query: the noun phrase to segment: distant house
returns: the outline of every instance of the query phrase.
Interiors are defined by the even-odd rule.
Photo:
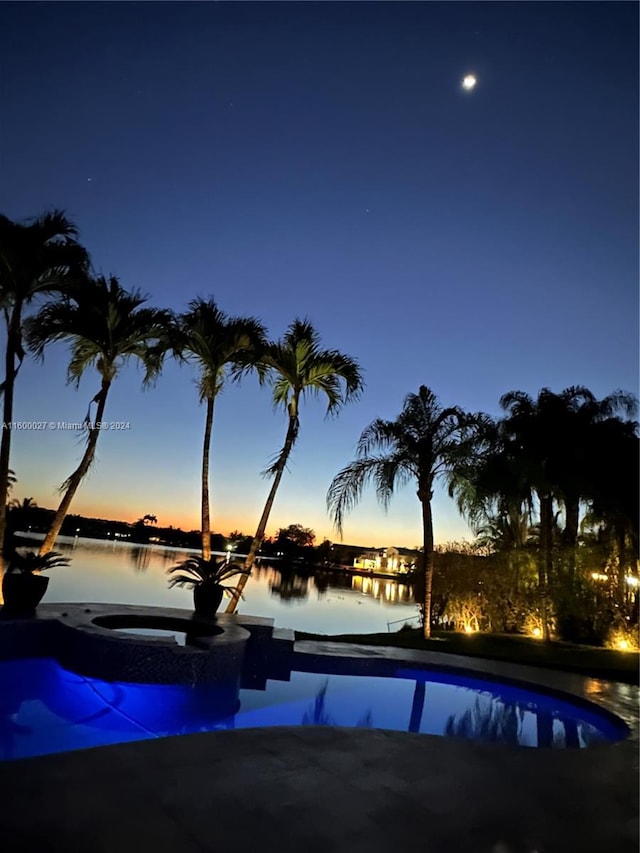
[[[419,552],[414,550],[392,546],[374,549],[363,552],[353,559],[353,567],[360,570],[379,572],[399,573],[406,572],[416,568]]]

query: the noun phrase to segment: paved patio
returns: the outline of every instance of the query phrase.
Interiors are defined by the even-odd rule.
[[[64,851],[68,853],[140,853],[241,853],[262,850],[284,853],[386,853],[397,849],[436,853],[635,853],[638,849],[638,688],[524,667],[463,659],[468,668],[526,679],[588,697],[624,717],[632,729],[631,737],[617,744],[578,750],[543,750],[486,745],[408,733],[331,728],[287,728],[229,731],[152,740],[0,764],[0,836],[3,851]],[[302,654],[345,654],[345,647],[326,644],[295,644]],[[390,650],[350,646],[349,656],[384,657]],[[427,664],[431,654],[402,652],[402,658]]]

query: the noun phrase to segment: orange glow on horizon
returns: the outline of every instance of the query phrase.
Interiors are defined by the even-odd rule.
[[[421,546],[421,530],[413,528],[404,530],[395,525],[390,525],[387,531],[375,522],[354,526],[353,530],[347,529],[341,540],[327,517],[315,522],[310,518],[298,518],[281,515],[276,505],[272,517],[272,521],[267,528],[267,538],[274,538],[279,529],[293,523],[299,523],[314,530],[316,535],[315,544],[319,544],[326,539],[337,545],[356,545],[366,549],[384,547],[392,545],[414,549]],[[164,507],[151,501],[135,507],[122,505],[119,500],[110,498],[97,501],[79,499],[71,508],[71,513],[87,517],[133,524],[147,513],[156,515],[158,527],[165,528],[171,526],[187,532],[200,531],[200,518],[197,498],[188,510],[163,512]],[[226,537],[233,531],[239,531],[246,536],[254,536],[258,519],[256,516],[216,513],[215,508],[211,515],[212,532]],[[435,544],[445,543],[464,537],[452,535],[452,531],[443,529]],[[40,507],[55,509],[55,504],[49,497],[39,500],[36,496],[36,501]]]

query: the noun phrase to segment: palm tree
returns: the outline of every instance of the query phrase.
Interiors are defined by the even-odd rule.
[[[250,572],[264,538],[267,524],[286,465],[299,434],[301,401],[308,396],[327,397],[327,414],[336,414],[344,404],[357,398],[363,389],[363,381],[360,367],[354,359],[336,350],[322,350],[319,333],[308,320],[296,318],[279,341],[268,345],[261,359],[262,368],[266,370],[272,385],[274,406],[284,408],[288,416],[288,425],[283,447],[265,473],[274,478],[244,567]],[[231,601],[226,612],[234,613],[238,601]],[[248,579],[248,575],[244,575],[239,582],[241,592]]]
[[[12,499],[9,505],[10,508],[25,511],[38,506],[37,502],[31,497],[26,497],[21,501],[18,499]]]
[[[27,222],[18,223],[0,214],[0,302],[6,326],[5,369],[4,381],[0,385],[0,391],[3,395],[3,422],[7,424],[13,421],[14,392],[17,375],[25,355],[23,344],[23,310],[37,298],[48,298],[64,289],[66,281],[72,276],[87,270],[90,261],[86,250],[77,243],[77,227],[60,211],[54,210]],[[9,487],[9,464],[11,444],[11,428],[2,429],[0,448],[0,494],[6,495]],[[4,539],[6,524],[6,500],[0,503],[0,555],[4,550]]]
[[[201,524],[202,558],[207,561],[211,558],[210,491],[210,456],[215,400],[221,391],[228,376],[236,380],[257,365],[258,357],[265,343],[265,331],[263,325],[255,318],[229,318],[217,306],[214,300],[197,298],[189,303],[188,311],[179,318],[174,333],[173,352],[179,360],[196,365],[199,372],[199,388],[200,402],[206,402],[206,412],[202,459],[201,496]]]
[[[640,469],[640,443],[638,439],[638,424],[631,421],[623,421],[617,418],[608,418],[594,425],[591,435],[591,487],[588,497],[591,508],[591,518],[601,523],[606,531],[615,542],[618,561],[618,593],[623,599],[628,591],[625,577],[636,569],[640,534],[639,530],[640,508],[639,502],[638,473]]]
[[[482,441],[478,443],[478,452],[474,453],[468,463],[461,465],[449,482],[449,495],[456,498],[458,509],[477,536],[476,543],[479,547],[487,548],[491,553],[500,552],[499,561],[503,560],[516,592],[520,591],[522,570],[529,562],[525,552],[532,539],[533,499],[530,485],[526,479],[519,453],[507,434],[501,421],[497,422],[486,416],[483,426]]]
[[[618,391],[599,401],[584,386],[572,386],[557,394],[544,387],[535,400],[521,390],[504,394],[499,403],[508,414],[502,425],[507,442],[512,449],[522,479],[538,498],[540,517],[540,544],[539,579],[545,640],[549,636],[548,613],[548,589],[554,578],[553,552],[555,520],[554,501],[561,501],[565,510],[564,544],[576,548],[580,500],[590,495],[590,475],[594,462],[591,452],[591,436],[595,427],[604,420],[610,420],[616,412],[634,413],[636,404],[632,395]],[[570,582],[575,562],[573,558],[570,562]]]
[[[422,563],[424,583],[424,637],[429,638],[431,631],[431,606],[434,563],[434,543],[432,502],[434,482],[441,477],[450,479],[476,450],[485,416],[467,414],[458,407],[442,408],[433,392],[427,386],[420,386],[418,393],[406,395],[402,412],[394,421],[376,419],[361,434],[357,447],[357,459],[341,470],[332,482],[327,495],[327,504],[337,529],[341,535],[345,516],[358,502],[365,486],[371,482],[375,484],[378,500],[386,509],[397,488],[412,482],[417,483],[417,495],[422,507],[423,545]]]
[[[32,510],[39,506],[32,497],[26,497],[21,501],[15,498],[8,502],[7,507],[7,517],[5,529],[5,537],[4,542],[5,556],[7,560],[11,559],[15,556],[16,540],[16,531],[28,528],[28,522],[32,516]],[[11,478],[16,483],[16,478],[10,470]]]
[[[582,386],[572,386],[555,395],[545,390],[541,394],[548,407],[552,402],[554,406],[556,452],[557,456],[556,472],[557,488],[564,510],[564,528],[561,541],[567,548],[576,548],[578,534],[580,503],[586,499],[591,491],[593,460],[593,447],[592,434],[596,425],[610,419],[616,420],[619,413],[631,418],[637,411],[637,399],[631,394],[618,390],[600,400],[588,389]]]
[[[60,488],[64,494],[51,526],[40,548],[41,555],[51,551],[76,491],[94,459],[96,446],[103,422],[108,393],[122,366],[132,359],[137,359],[145,369],[144,385],[148,385],[159,372],[162,360],[158,345],[166,336],[172,317],[170,312],[141,306],[147,299],[138,290],[126,291],[115,277],[97,277],[69,290],[66,300],[45,305],[38,314],[27,323],[26,334],[28,344],[37,357],[43,358],[45,347],[52,342],[67,341],[71,344],[71,358],[67,372],[68,382],[78,385],[86,369],[94,366],[100,377],[100,389],[90,402],[84,423],[87,433],[87,444],[79,465]],[[91,419],[91,403],[97,404],[95,419]]]
[[[500,405],[508,414],[502,423],[505,440],[515,458],[519,475],[528,490],[537,496],[539,508],[539,538],[538,583],[544,639],[550,639],[549,616],[549,587],[553,574],[553,532],[555,524],[554,501],[558,494],[558,476],[559,448],[565,444],[565,424],[564,420],[567,404],[547,389],[542,389],[535,401],[525,392],[511,391],[501,397]]]

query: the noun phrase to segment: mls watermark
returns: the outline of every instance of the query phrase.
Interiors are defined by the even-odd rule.
[[[130,421],[104,421],[91,424],[87,422],[49,421],[12,421],[10,422],[3,422],[3,429],[15,431],[69,431],[78,432],[87,430],[90,428],[106,431],[123,431],[132,429]]]

